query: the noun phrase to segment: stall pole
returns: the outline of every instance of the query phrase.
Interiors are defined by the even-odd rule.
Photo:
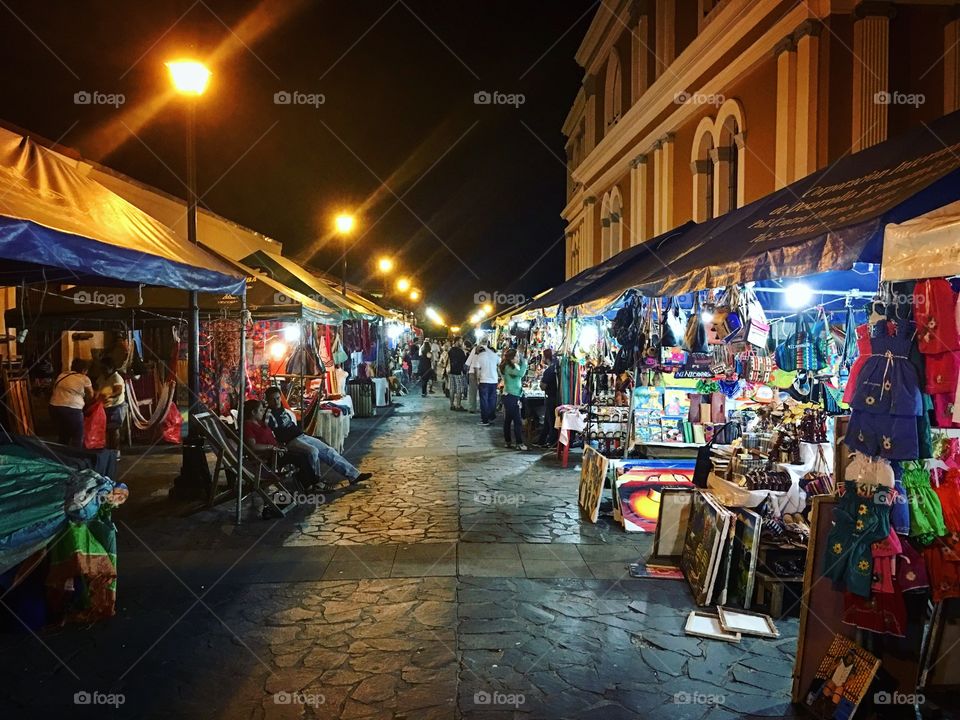
[[[243,472],[244,450],[243,430],[244,424],[244,408],[246,392],[247,369],[246,360],[246,319],[247,313],[246,288],[241,297],[240,324],[240,349],[239,370],[240,376],[238,396],[237,425],[238,446],[237,455],[237,467],[236,471],[237,481],[236,514],[235,525],[241,525],[243,494]]]
[[[305,357],[307,349],[306,336],[306,330],[307,326],[301,317],[298,321],[300,344],[301,351],[300,354],[300,371],[299,375],[300,391],[300,417],[301,425],[304,421],[306,391],[304,374],[305,370]]]

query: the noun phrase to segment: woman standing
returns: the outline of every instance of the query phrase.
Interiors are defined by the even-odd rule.
[[[86,374],[89,368],[89,362],[75,357],[71,364],[71,370],[60,374],[54,384],[49,405],[49,412],[58,433],[58,442],[82,449],[84,436],[84,422],[83,409],[87,401],[92,399],[94,394],[91,380]]]
[[[499,369],[504,382],[504,428],[505,448],[524,450],[528,449],[523,440],[520,404],[522,397],[522,381],[527,371],[528,365],[526,357],[525,346],[521,344],[521,352],[519,362],[517,361],[518,353],[516,349],[509,349],[505,353]],[[516,438],[516,446],[511,441],[511,424]]]
[[[97,382],[97,392],[103,399],[106,416],[106,428],[107,432],[106,443],[107,448],[119,451],[120,447],[120,430],[125,417],[126,404],[125,389],[125,382],[117,370],[113,360],[108,357],[101,359],[102,373]]]
[[[436,376],[432,366],[431,352],[428,345],[424,344],[422,353],[420,357],[419,365],[420,381],[422,393],[422,397],[427,397],[428,391],[428,386]]]

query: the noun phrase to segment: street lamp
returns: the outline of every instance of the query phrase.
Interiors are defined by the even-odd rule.
[[[415,289],[409,293],[409,299],[414,302],[418,301],[421,296],[421,292]]]
[[[342,265],[342,295],[346,297],[347,252],[347,237],[354,230],[357,221],[353,215],[346,213],[339,213],[334,220],[334,225],[337,232],[341,236],[343,244]]]
[[[493,312],[493,307],[491,304],[487,303],[482,306],[482,310],[483,310],[485,314],[489,314]]]
[[[381,273],[386,274],[390,273],[394,267],[394,262],[391,258],[387,257],[381,257],[378,261],[378,268]]]
[[[198,245],[197,230],[196,134],[196,101],[206,90],[211,73],[207,67],[195,60],[181,59],[166,63],[174,89],[187,100],[186,147],[187,181],[187,238],[189,243]],[[181,488],[188,493],[200,489],[200,484],[209,473],[195,417],[199,408],[199,315],[198,292],[189,291],[188,361],[188,392],[189,396],[188,417],[188,441],[184,446],[183,465],[181,469]]]
[[[396,281],[396,288],[399,292],[404,293],[409,292],[411,284],[408,278],[402,277]]]

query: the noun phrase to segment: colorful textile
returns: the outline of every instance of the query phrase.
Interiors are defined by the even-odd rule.
[[[884,488],[845,481],[841,489],[840,501],[833,512],[834,524],[827,538],[824,576],[830,578],[838,589],[842,588],[859,596],[869,598],[873,572],[873,561],[872,544],[887,537],[890,531],[890,505],[893,499],[891,492],[881,492]]]
[[[50,566],[47,578],[48,604],[53,620],[62,624],[66,622],[89,622],[114,615],[117,583],[116,529],[110,518],[110,508],[104,507],[96,518],[85,524],[70,523],[49,548]]]

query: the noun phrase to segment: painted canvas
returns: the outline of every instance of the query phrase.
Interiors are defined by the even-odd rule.
[[[738,508],[733,539],[732,554],[727,596],[725,604],[750,609],[756,578],[757,552],[759,548],[761,527],[761,518],[754,512],[745,508]]]
[[[847,720],[853,716],[873,681],[880,664],[879,659],[862,648],[848,638],[841,635],[836,635],[819,665],[804,703],[815,716],[824,720]]]
[[[693,488],[694,461],[677,461],[664,466],[649,467],[637,466],[631,468],[617,478],[617,496],[625,530],[629,532],[654,532],[659,518],[661,498],[664,489]]]
[[[604,484],[608,468],[608,458],[587,445],[584,450],[581,466],[581,472],[579,488],[579,503],[583,516],[591,522],[596,523],[598,519],[600,503]]]
[[[683,553],[681,559],[681,566],[697,604],[702,606],[708,603],[719,564],[718,560],[729,523],[730,513],[726,512],[712,497],[710,493],[697,488],[693,495],[690,516],[685,536]]]
[[[692,505],[694,493],[692,489],[678,488],[671,488],[662,490],[659,508],[659,518],[654,534],[653,551],[647,562],[666,562],[679,564],[683,551]]]

